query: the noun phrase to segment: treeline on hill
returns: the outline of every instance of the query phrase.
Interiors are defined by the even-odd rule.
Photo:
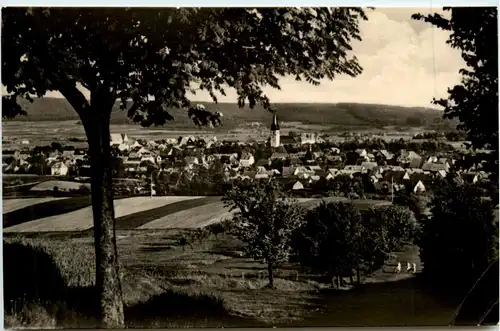
[[[291,122],[301,122],[305,124],[318,124],[345,127],[374,128],[381,128],[387,126],[412,127],[427,127],[431,129],[448,129],[453,127],[457,124],[442,117],[442,112],[434,109],[419,107],[405,107],[386,105],[347,103],[324,104],[288,103],[275,104],[280,121]],[[31,104],[23,100],[19,101],[26,111],[28,116],[19,116],[10,121],[46,121],[79,120],[78,116],[66,100],[57,98],[40,98]],[[224,127],[227,128],[250,122],[261,122],[268,123],[271,119],[271,114],[258,105],[252,110],[246,108],[240,109],[237,104],[227,103],[215,103],[199,102],[210,109],[217,109],[224,114]],[[169,113],[175,118],[174,122],[167,123],[167,126],[179,128],[193,128],[192,121],[188,118],[186,110],[180,109],[169,109]],[[121,111],[117,103],[112,113],[111,124],[122,124],[131,123],[126,111]]]

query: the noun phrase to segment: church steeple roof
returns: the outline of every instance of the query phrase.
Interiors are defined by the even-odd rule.
[[[271,126],[271,131],[275,131],[280,130],[276,112],[274,112],[273,117],[272,123]]]

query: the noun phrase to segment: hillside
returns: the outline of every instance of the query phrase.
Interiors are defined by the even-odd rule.
[[[406,107],[386,105],[351,103],[321,104],[289,103],[276,104],[276,106],[280,121],[291,122],[301,122],[305,124],[318,124],[345,127],[358,127],[363,128],[391,126],[439,128],[447,128],[453,125],[451,121],[442,119],[442,112],[434,109],[419,107]],[[40,98],[31,104],[25,101],[21,102],[23,107],[27,112],[27,116],[19,116],[11,121],[55,121],[80,120],[66,100],[55,98]],[[226,103],[203,103],[210,109],[216,109],[224,113],[224,122],[226,127],[235,126],[248,122],[269,122],[272,115],[261,107],[257,107],[252,110],[248,108],[239,108],[236,104]],[[171,108],[170,112],[176,120],[167,125],[179,128],[192,128],[193,124],[189,119],[185,110]],[[121,124],[132,123],[126,116],[126,111],[121,111],[117,103],[112,114],[111,124]]]

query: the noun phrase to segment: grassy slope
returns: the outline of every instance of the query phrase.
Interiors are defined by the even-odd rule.
[[[450,122],[441,118],[442,112],[434,109],[419,107],[404,107],[383,105],[348,103],[326,104],[311,104],[289,103],[287,104],[276,104],[278,114],[281,121],[292,122],[301,122],[305,124],[324,124],[351,127],[363,127],[404,126],[429,126],[433,124],[438,124],[442,125]],[[37,99],[33,104],[21,101],[28,114],[27,116],[19,116],[13,121],[51,121],[72,120],[79,121],[78,117],[66,100],[54,98]],[[211,103],[204,103],[209,109],[218,109],[224,113],[225,126],[232,126],[247,122],[257,121],[268,123],[271,119],[271,114],[260,107],[251,110],[247,108],[239,109],[236,104],[224,103],[215,104]],[[193,128],[193,124],[189,119],[185,110],[171,109],[170,113],[175,117],[175,123],[169,123],[168,126],[183,128]],[[112,115],[112,124],[124,124],[132,122],[126,117],[126,111],[120,111],[117,104]]]
[[[301,274],[297,277],[298,269],[292,266],[282,266],[276,269],[276,291],[266,289],[266,266],[235,254],[242,248],[238,241],[227,235],[216,239],[212,237],[192,247],[180,247],[176,241],[184,231],[179,230],[143,231],[119,231],[118,249],[124,277],[123,285],[129,325],[145,328],[154,327],[209,327],[282,326],[356,326],[447,325],[457,303],[446,303],[423,287],[412,275],[396,275],[392,273],[395,261],[391,261],[366,284],[349,291],[331,291],[325,285],[317,283],[311,275]],[[93,257],[92,238],[51,238],[40,235],[28,241],[49,247],[67,283],[77,287],[93,285]],[[418,259],[417,250],[411,247],[397,254],[401,261]],[[213,300],[205,301],[206,295],[218,298],[216,302],[221,302],[225,311],[212,310]],[[196,317],[188,306],[198,307],[199,311]],[[13,241],[11,237],[3,241]]]

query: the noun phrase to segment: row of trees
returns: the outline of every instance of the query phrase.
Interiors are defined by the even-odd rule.
[[[413,241],[420,247],[420,258],[424,266],[424,274],[433,284],[465,289],[494,261],[498,259],[498,221],[495,217],[493,201],[484,197],[484,192],[479,187],[450,179],[441,181],[432,198],[410,194],[397,194],[393,205],[360,210],[348,202],[322,203],[313,209],[305,210],[296,201],[285,194],[276,181],[262,182],[252,185],[240,183],[225,193],[224,200],[227,205],[237,210],[233,219],[223,225],[214,225],[220,233],[228,230],[244,243],[246,256],[268,265],[270,287],[274,285],[273,268],[282,263],[289,262],[297,263],[304,269],[327,276],[334,286],[339,286],[343,277],[357,278],[357,282],[382,266],[392,253],[402,248],[403,244]]]
[[[328,277],[334,285],[340,286],[342,277],[353,277],[355,273],[359,284],[361,277],[368,275],[383,265],[392,252],[401,248],[404,243],[410,240],[416,226],[415,218],[408,208],[397,206],[381,207],[362,211],[349,203],[338,202],[332,203],[322,203],[314,209],[306,210],[301,207],[296,200],[288,197],[276,181],[269,181],[250,185],[241,182],[225,193],[224,200],[228,206],[237,211],[231,223],[231,232],[245,244],[245,255],[267,264],[270,287],[274,287],[273,268],[280,263],[293,262],[300,264],[303,268]]]

